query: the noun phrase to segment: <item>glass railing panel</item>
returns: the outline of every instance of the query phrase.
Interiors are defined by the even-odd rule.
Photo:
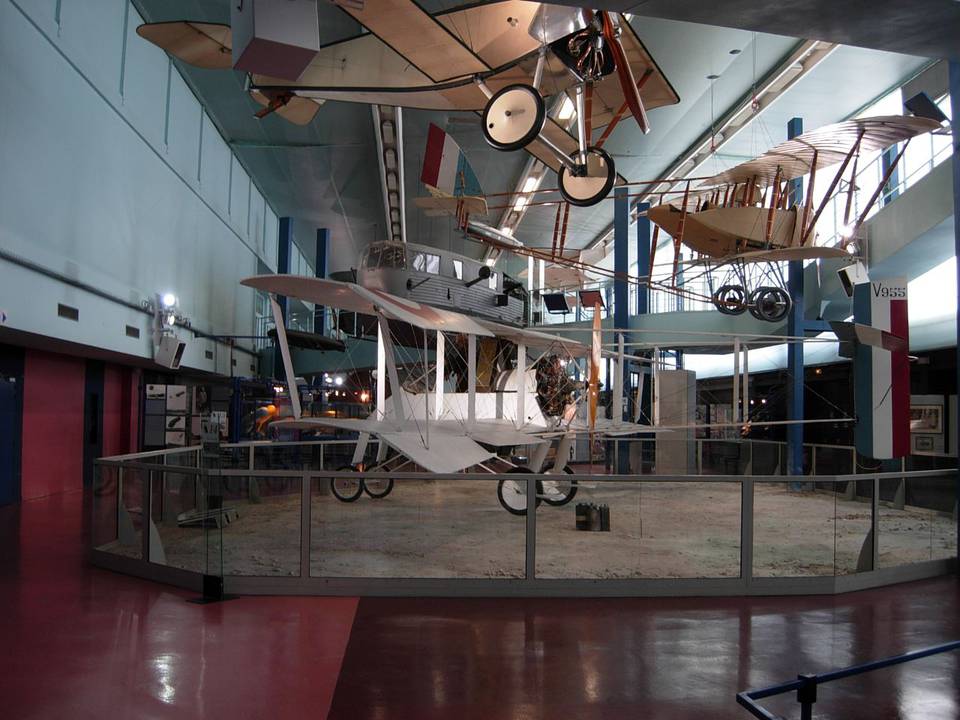
[[[701,439],[701,475],[743,475],[749,466],[750,454],[750,444],[738,440],[714,439]]]
[[[855,473],[855,456],[852,448],[824,445],[806,446],[805,451],[810,454],[810,461],[813,465],[813,474],[818,476],[845,475]]]
[[[754,487],[754,514],[753,575],[757,577],[792,577],[833,575],[835,567],[835,549],[834,545],[836,522],[835,493],[818,491],[807,477],[788,482],[755,482]]]
[[[551,487],[552,479],[544,479],[544,502],[537,510],[536,574],[538,578],[714,578],[739,576],[740,548],[741,488],[739,482],[708,482],[580,481],[575,497],[564,506],[552,505],[545,501],[554,495],[569,496],[565,480],[557,490]]]
[[[873,480],[838,482],[833,485],[837,516],[835,540],[836,552],[836,575],[843,575],[872,570],[872,538],[871,531],[873,527],[872,504]],[[825,488],[826,484],[817,483]]]
[[[217,518],[204,518],[199,508],[204,502],[201,491],[202,483],[199,471],[193,468],[177,469],[171,465],[153,472],[151,504],[150,509],[155,532],[151,534],[150,549],[150,562],[200,573],[206,570],[206,540],[203,530],[205,522],[215,522]]]
[[[777,475],[782,473],[781,463],[782,459],[781,454],[781,450],[782,444],[774,442],[753,441],[749,443],[749,449],[751,460],[751,474],[756,475]]]
[[[917,478],[885,478],[880,480],[880,496],[878,542],[880,567],[893,567],[932,560],[956,557],[957,524],[954,513],[956,504],[956,477],[952,474],[941,477]]]
[[[146,471],[122,466],[114,466],[109,468],[101,467],[101,472],[95,492],[95,514],[93,544],[95,549],[135,559],[142,559],[142,535],[144,523],[144,503],[149,500],[145,497]]]
[[[498,499],[498,480],[463,478],[450,479],[395,479],[391,487],[389,477],[369,477],[362,486],[359,478],[315,478],[311,484],[311,575],[321,577],[406,578],[519,578],[525,575],[525,516],[509,513]],[[526,480],[506,480],[502,489],[505,502],[519,508],[525,505]]]
[[[118,538],[118,510],[119,488],[118,478],[120,471],[116,465],[105,465],[97,464],[95,468],[92,498],[91,546],[95,549],[109,551],[112,545]]]
[[[264,474],[252,476],[231,474],[210,478],[209,514],[215,521],[208,521],[204,526],[209,533],[216,533],[210,550],[215,553],[217,540],[222,548],[222,572],[224,576],[295,577],[300,575],[301,542],[302,478],[297,476]]]

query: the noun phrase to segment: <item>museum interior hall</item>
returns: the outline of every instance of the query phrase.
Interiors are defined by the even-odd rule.
[[[0,399],[0,718],[318,718],[322,720],[567,720],[571,719],[960,720],[960,522],[958,310],[960,306],[960,1],[605,0],[593,7],[566,0],[0,0]]]

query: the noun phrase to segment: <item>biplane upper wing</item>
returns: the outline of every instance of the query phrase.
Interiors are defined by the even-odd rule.
[[[860,152],[875,152],[907,139],[940,128],[940,123],[928,118],[909,116],[879,116],[844,121],[804,133],[769,150],[761,156],[741,164],[702,182],[701,187],[725,185],[755,181],[762,185],[772,183],[779,173],[780,181],[797,178],[809,173],[814,166],[818,169],[841,163],[852,150],[861,136]]]
[[[278,295],[300,298],[316,304],[371,315],[380,314],[388,319],[407,323],[419,328],[488,336],[494,335],[476,320],[462,314],[422,304],[377,290],[365,288],[355,284],[310,277],[274,274],[255,276],[241,280],[242,285]]]
[[[473,80],[480,75],[493,92],[515,83],[532,84],[540,42],[551,42],[580,27],[576,8],[515,0],[478,4],[431,15],[411,0],[366,0],[362,9],[342,8],[371,32],[324,46],[298,80],[291,82],[259,75],[253,77],[253,86],[262,90],[288,89],[307,97],[365,103],[389,103],[422,109],[482,111],[488,99]],[[621,41],[645,107],[651,109],[679,102],[678,95],[626,19],[620,15]],[[604,128],[625,103],[624,92],[614,76],[595,84],[590,121],[593,129]],[[565,91],[576,81],[557,57],[547,54],[541,86],[547,95]],[[577,141],[566,129],[551,119],[543,129],[551,141],[569,155],[577,149]],[[560,162],[536,139],[525,149],[556,171]]]
[[[137,27],[136,32],[142,37],[174,56],[189,64],[202,68],[215,69],[228,69],[232,67],[232,31],[229,25],[199,22],[175,21],[143,24]]]
[[[573,357],[584,357],[589,355],[590,348],[577,341],[555,335],[527,329],[504,325],[484,319],[479,319],[476,321],[489,330],[491,334],[508,340],[516,344],[523,343],[529,348],[547,350],[556,347],[561,347]]]

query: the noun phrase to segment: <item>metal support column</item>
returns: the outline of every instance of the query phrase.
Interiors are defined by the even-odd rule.
[[[960,257],[960,57],[949,62],[949,87],[951,99],[954,150],[952,158],[954,208],[953,212],[955,229],[955,254]],[[958,472],[955,494],[955,501],[960,498],[960,472]],[[958,295],[956,307],[960,310],[960,265],[958,265]],[[957,388],[960,388],[960,362],[957,362]],[[960,541],[960,513],[957,513],[957,536]],[[960,439],[960,427],[952,430]],[[960,312],[957,314],[957,326],[960,331]],[[958,350],[958,360],[960,360],[960,350]],[[960,563],[958,563],[958,572],[960,572]],[[960,441],[956,445],[960,448]]]
[[[637,203],[636,209],[638,213],[636,222],[637,232],[637,273],[638,277],[652,276],[653,269],[650,265],[651,251],[651,222],[645,214],[649,209],[650,203]],[[640,284],[637,291],[637,300],[636,315],[646,315],[649,311],[649,286]]]
[[[802,342],[792,341],[787,345],[788,367],[787,398],[787,420],[799,421],[804,419],[804,350]],[[792,303],[791,309],[788,315],[787,334],[792,337],[804,337],[804,292],[803,261],[795,261],[788,264],[788,290]],[[803,425],[798,422],[787,426],[787,475],[803,475]],[[801,203],[803,188],[801,178],[791,181],[789,205]],[[803,132],[802,118],[793,118],[788,122],[787,137],[791,139]],[[791,482],[791,489],[800,489],[801,485]]]
[[[884,187],[879,200],[878,207],[882,207],[898,197],[899,193],[898,186],[900,181],[899,177],[899,166],[895,166]],[[900,144],[896,144],[883,151],[881,157],[882,173],[881,177],[885,177],[897,160],[900,148]]]
[[[317,228],[316,238],[315,276],[324,280],[327,276],[328,249],[329,243],[329,230],[325,228]],[[326,316],[325,307],[317,305],[314,310],[314,333],[324,334],[326,330]]]
[[[279,221],[277,267],[277,274],[287,274],[290,270],[290,262],[292,251],[292,219],[288,217],[280,217]],[[283,369],[283,362],[280,354],[279,343],[276,343],[274,348],[273,377],[282,377]],[[279,295],[276,298],[280,308],[281,315],[285,328],[289,322],[289,302],[287,297]]]
[[[619,187],[614,190],[614,269],[615,273],[613,315],[614,319],[613,326],[619,329],[628,328],[630,311],[629,302],[629,285],[627,279],[629,272],[629,229],[630,213],[629,190],[625,187]],[[630,380],[626,362],[617,362],[614,366],[618,374],[619,386],[622,390]],[[629,453],[622,452],[617,455],[616,473],[625,474],[629,472]],[[629,415],[624,413],[622,401],[619,406],[612,407],[611,417],[615,420],[630,420]],[[618,384],[608,379],[608,385],[613,388]],[[624,338],[628,343],[631,338]]]

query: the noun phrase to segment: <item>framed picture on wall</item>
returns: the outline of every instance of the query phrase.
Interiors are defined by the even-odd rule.
[[[934,437],[929,435],[914,435],[914,452],[933,452],[935,449]]]
[[[911,405],[910,412],[910,425],[911,433],[928,434],[941,434],[943,431],[943,406],[939,404],[926,404],[922,405]]]

